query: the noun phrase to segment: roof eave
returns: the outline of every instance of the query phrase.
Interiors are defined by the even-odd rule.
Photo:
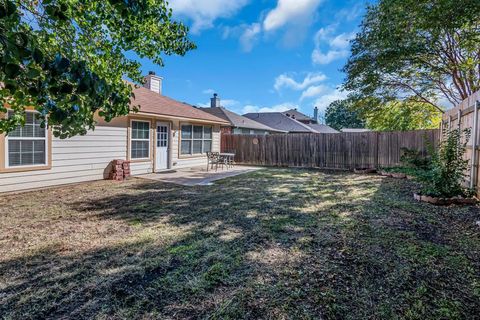
[[[165,119],[171,119],[188,121],[192,121],[206,123],[211,123],[223,125],[229,125],[230,123],[225,121],[221,121],[206,119],[202,119],[190,117],[184,117],[176,116],[165,114],[160,114],[144,112],[138,112],[134,113],[130,113],[129,115],[138,115],[152,117]]]

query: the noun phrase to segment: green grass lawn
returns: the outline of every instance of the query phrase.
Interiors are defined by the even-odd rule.
[[[480,228],[475,223],[480,217],[479,207],[438,207],[413,201],[412,192],[417,188],[413,182],[377,176],[288,169],[268,169],[220,181],[212,186],[185,187],[137,179],[119,184],[103,181],[0,197],[0,318],[11,319],[40,318],[89,318],[112,319],[126,318],[193,319],[320,319],[472,319],[480,317]]]

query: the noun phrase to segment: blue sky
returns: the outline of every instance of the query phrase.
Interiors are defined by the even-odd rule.
[[[338,88],[344,77],[341,69],[349,55],[349,41],[358,29],[366,5],[364,1],[346,0],[342,1],[328,0],[169,0],[176,19],[184,22],[191,28],[190,37],[199,48],[190,52],[184,57],[173,56],[165,57],[165,67],[159,67],[146,60],[142,60],[142,70],[146,73],[151,70],[164,77],[164,95],[199,106],[207,105],[213,92],[218,92],[224,106],[240,114],[258,111],[282,111],[294,106],[306,114],[313,114],[313,107],[318,106],[322,112],[330,102],[346,97]]]

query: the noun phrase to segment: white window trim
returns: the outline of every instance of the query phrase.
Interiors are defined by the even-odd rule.
[[[192,156],[203,155],[206,153],[204,149],[204,142],[206,141],[210,141],[211,143],[211,148],[213,148],[213,126],[209,125],[195,124],[185,123],[181,123],[180,126],[181,131],[180,138],[180,148],[179,148],[181,157],[182,156]],[[189,139],[184,139],[182,136],[183,131],[182,128],[184,126],[190,126],[191,128],[192,137]],[[200,139],[194,139],[194,135],[193,128],[195,126],[201,126],[202,128],[202,138]],[[201,153],[193,153],[193,142],[195,141],[199,141],[201,140],[202,142],[202,148]],[[191,142],[190,149],[190,153],[182,153],[182,142],[185,141],[189,141]],[[205,127],[207,127],[211,128],[211,132],[212,136],[210,139],[205,139],[204,134],[205,136]]]
[[[150,160],[151,156],[151,122],[147,120],[130,119],[130,125],[129,146],[129,159],[135,161]],[[132,155],[132,141],[148,141],[148,156],[145,158],[133,158]],[[149,127],[149,138],[147,139],[134,139],[132,138],[133,134],[133,122],[139,122],[148,123]]]
[[[5,135],[4,143],[5,157],[5,168],[8,169],[37,168],[41,168],[45,167],[49,165],[49,148],[48,127],[45,127],[45,137],[9,137],[9,134]],[[24,140],[28,141],[30,140],[45,141],[45,163],[43,164],[19,165],[15,166],[10,166],[9,161],[9,140]],[[31,111],[27,110],[26,113],[39,113],[35,111]],[[4,117],[8,118],[8,111],[13,111],[8,109]]]

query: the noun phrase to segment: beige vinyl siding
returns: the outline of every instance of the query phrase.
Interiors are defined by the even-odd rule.
[[[125,159],[127,150],[127,128],[125,119],[119,119],[109,124],[99,124],[94,131],[90,131],[84,136],[78,136],[68,139],[64,139],[52,138],[52,168],[47,170],[5,173],[0,173],[0,192],[15,191],[73,183],[103,179],[107,177],[110,170],[109,165],[113,159]]]
[[[18,191],[74,183],[98,180],[107,178],[111,170],[109,165],[113,159],[127,159],[129,118],[124,117],[116,119],[110,123],[100,123],[94,131],[90,131],[84,136],[77,136],[64,140],[56,138],[52,138],[52,154],[51,169],[44,170],[4,173],[0,173],[0,192]],[[179,156],[179,132],[180,120],[171,120],[170,147],[170,169],[207,165],[206,156],[202,155],[185,157]],[[139,176],[153,172],[155,157],[155,139],[152,139],[151,147],[152,157],[151,161],[131,162],[131,173],[135,176]],[[212,151],[220,152],[220,125],[213,125]],[[152,137],[156,137],[155,124],[151,130]],[[166,118],[160,121],[168,121]],[[156,120],[152,118],[154,124]]]
[[[146,161],[144,162],[132,162],[130,165],[131,170],[131,174],[134,176],[151,173],[153,172],[153,161]]]

